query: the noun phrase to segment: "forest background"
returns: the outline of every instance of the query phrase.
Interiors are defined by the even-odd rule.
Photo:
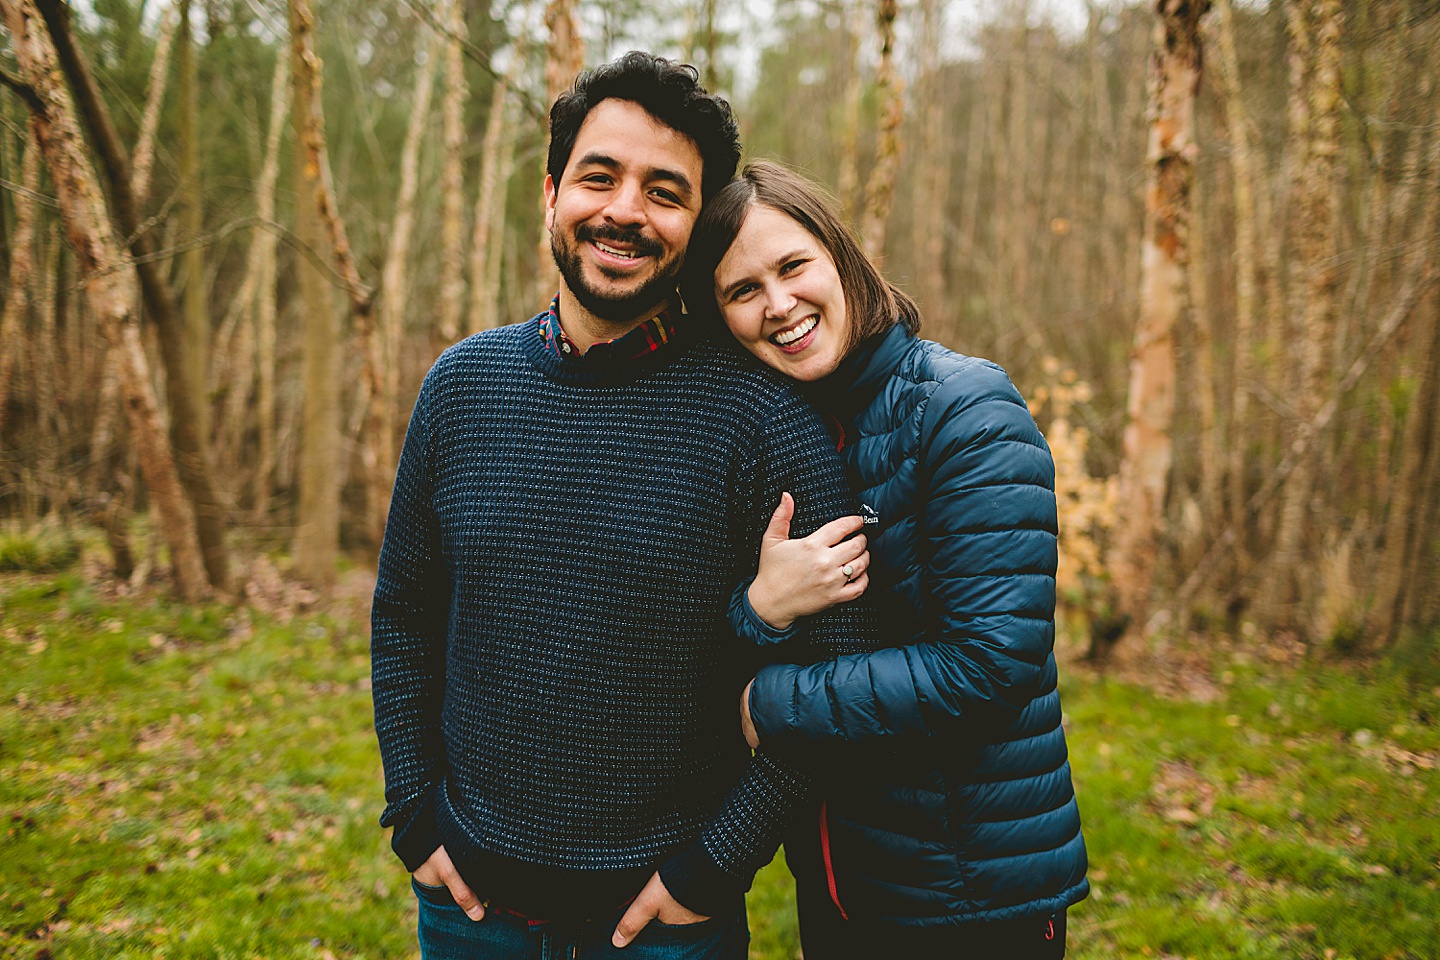
[[[537,313],[557,284],[540,225],[546,107],[577,70],[637,46],[689,61],[737,106],[748,157],[778,157],[829,187],[888,275],[920,301],[929,338],[1003,364],[1028,398],[1056,454],[1062,535],[1060,649],[1078,688],[1066,696],[1101,895],[1075,921],[1082,951],[1197,955],[1254,941],[1262,956],[1431,956],[1440,949],[1435,711],[1440,708],[1440,297],[1435,269],[1440,191],[1440,7],[1430,0],[1076,2],[539,0],[177,0],[4,0],[0,55],[0,261],[5,267],[0,344],[0,658],[0,754],[14,836],[47,850],[69,821],[55,810],[57,768],[100,797],[167,774],[147,752],[201,713],[169,703],[215,682],[220,712],[255,709],[256,664],[309,649],[334,669],[283,701],[357,695],[352,634],[363,634],[363,601],[409,406],[433,357],[463,335]],[[101,920],[66,919],[77,893],[5,866],[0,914],[14,956],[116,937],[178,950],[173,926],[152,918],[107,933]],[[166,843],[192,864],[214,853],[156,825],[200,812],[199,839],[231,814],[208,795],[136,827],[125,809],[94,843],[164,874]],[[314,816],[318,842],[379,799],[363,708],[344,708],[357,806]],[[1171,860],[1178,836],[1205,878],[1145,875],[1136,836]],[[240,954],[385,953],[343,940],[238,949]],[[1163,931],[1199,904],[1216,915],[1198,940]],[[128,746],[85,752],[85,731],[130,724]],[[1254,739],[1216,768],[1205,744],[1244,734]],[[1237,819],[1258,838],[1254,861],[1234,852]],[[1108,745],[1155,737],[1127,768]],[[116,867],[73,862],[78,890]],[[118,709],[124,684],[146,687],[133,715]],[[756,901],[787,911],[771,874]],[[1287,882],[1315,916],[1282,910]],[[1333,839],[1310,828],[1345,808]],[[365,888],[396,912],[379,873]],[[1351,805],[1371,808],[1358,836]],[[1334,933],[1337,907],[1356,927]]]

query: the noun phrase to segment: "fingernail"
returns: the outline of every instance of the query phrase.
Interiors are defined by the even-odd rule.
[[[474,921],[479,921],[483,919],[484,915],[483,907],[478,904],[466,911],[467,915]]]
[[[618,932],[613,935],[612,940],[613,945],[618,948],[622,948],[626,946],[628,941]]]

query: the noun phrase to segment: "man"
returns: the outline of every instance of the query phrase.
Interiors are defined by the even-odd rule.
[[[783,491],[795,494],[797,534],[855,510],[832,445],[813,411],[768,371],[690,330],[676,308],[675,282],[701,202],[732,177],[740,151],[729,104],[699,88],[693,68],[633,52],[582,76],[552,106],[545,214],[563,284],[549,310],[528,321],[473,336],[443,353],[421,387],[403,449],[379,566],[372,621],[373,689],[393,848],[414,876],[423,956],[602,956],[622,945],[628,957],[743,957],[748,939],[742,899],[756,869],[774,854],[784,814],[805,783],[762,753],[751,759],[739,731],[737,698],[757,664],[722,623],[735,586],[754,572],[761,532]],[[809,628],[821,636],[855,636],[860,609],[848,608],[815,618]]]

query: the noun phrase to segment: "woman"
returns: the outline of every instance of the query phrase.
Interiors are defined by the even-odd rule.
[[[741,712],[751,744],[813,760],[824,768],[819,809],[799,820],[786,839],[787,859],[795,875],[805,958],[942,956],[1031,958],[1064,956],[1065,910],[1088,893],[1085,852],[1061,724],[1052,645],[1057,526],[1051,455],[1024,402],[1001,368],[917,338],[920,316],[913,301],[886,282],[810,183],[777,164],[751,163],[708,204],[690,240],[684,294],[691,311],[723,322],[738,343],[764,363],[797,381],[833,425],[840,453],[867,511],[868,554],[836,538],[834,524],[801,541],[767,537],[756,579],[738,590],[731,618],[738,634],[803,662],[765,666],[747,689]],[[868,584],[887,648],[870,653],[806,649],[802,617],[856,596]],[[774,522],[782,524],[791,505],[786,497]]]

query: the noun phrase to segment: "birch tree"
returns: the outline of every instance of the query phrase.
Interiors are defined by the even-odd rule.
[[[39,147],[32,137],[27,137],[22,161],[20,190],[15,192],[15,227],[10,239],[8,288],[0,324],[0,372],[0,430],[3,430],[11,373],[19,359],[22,327],[30,306],[28,293],[32,274],[35,237],[35,197],[40,189]]]
[[[419,177],[419,157],[423,136],[428,125],[435,70],[433,32],[423,30],[417,52],[416,86],[400,160],[400,176],[395,214],[389,233],[389,243],[382,271],[381,292],[376,335],[367,341],[367,382],[380,386],[371,392],[365,448],[367,479],[367,528],[373,542],[378,544],[383,536],[395,466],[394,439],[401,338],[408,300],[407,266]]]
[[[1296,326],[1295,357],[1299,388],[1293,399],[1302,422],[1313,419],[1333,377],[1329,353],[1335,329],[1335,299],[1339,278],[1336,250],[1337,211],[1336,178],[1341,92],[1340,45],[1342,14],[1340,0],[1297,0],[1308,8],[1299,13],[1313,26],[1315,64],[1311,79],[1308,116],[1309,136],[1297,199],[1295,258],[1303,284],[1304,299]],[[1274,546],[1266,566],[1268,574],[1260,596],[1260,615],[1265,622],[1295,624],[1300,587],[1297,577],[1307,530],[1306,517],[1318,470],[1316,458],[1306,458],[1293,472],[1282,495]]]
[[[898,14],[898,0],[879,0],[875,24],[882,48],[876,78],[876,90],[880,111],[876,159],[865,187],[865,196],[860,227],[860,236],[866,252],[875,259],[882,255],[901,152],[900,130],[904,116],[904,87],[895,65],[895,24]]]
[[[1119,473],[1119,501],[1127,506],[1117,532],[1113,569],[1121,609],[1137,629],[1145,623],[1162,525],[1165,496],[1172,462],[1172,425],[1175,403],[1175,327],[1185,309],[1191,190],[1194,174],[1194,108],[1202,71],[1201,20],[1208,8],[1208,0],[1157,0],[1154,48],[1151,61],[1149,133],[1140,308],[1132,349],[1121,466]]]
[[[468,92],[463,66],[462,45],[467,37],[462,0],[448,0],[445,21],[447,30],[444,45],[444,66],[445,84],[442,108],[444,149],[441,179],[442,207],[440,230],[441,235],[440,292],[438,311],[440,335],[447,342],[452,342],[459,337],[464,295],[464,214],[464,164],[465,132],[464,115]]]
[[[83,142],[70,98],[58,81],[61,71],[55,49],[33,0],[0,0],[0,7],[23,79],[29,86],[26,98],[31,111],[30,130],[45,156],[58,197],[61,220],[80,267],[87,299],[103,335],[119,353],[126,410],[133,436],[139,448],[141,467],[170,551],[178,591],[184,600],[200,600],[208,594],[209,587],[191,506],[184,493],[151,383],[149,366],[133,305],[138,299],[133,271],[126,269],[124,254],[114,238],[97,181],[83,150]]]
[[[75,94],[75,106],[99,161],[116,224],[127,238],[144,303],[158,330],[157,338],[164,370],[171,443],[184,488],[191,503],[209,584],[219,591],[227,589],[229,560],[225,537],[227,511],[220,500],[213,477],[208,443],[200,427],[202,398],[196,395],[186,369],[184,320],[163,273],[153,231],[144,228],[131,188],[130,159],[121,143],[86,62],[74,43],[69,23],[69,7],[60,0],[35,0],[34,4],[45,21],[60,68]]]

